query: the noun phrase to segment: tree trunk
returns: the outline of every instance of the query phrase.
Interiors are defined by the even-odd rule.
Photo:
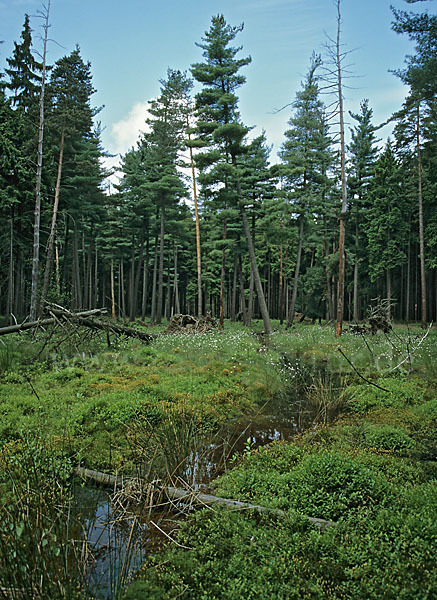
[[[243,227],[245,232],[251,264],[254,279],[254,283],[256,288],[260,310],[264,325],[265,333],[268,335],[273,332],[263,290],[256,260],[253,242],[250,230],[244,205],[242,203],[240,184],[238,182],[238,194],[240,198],[240,210],[243,222]]]
[[[180,314],[180,303],[179,299],[178,280],[178,257],[177,246],[174,242],[174,281],[173,285],[174,293],[174,311],[176,314]]]
[[[345,250],[344,248],[345,240],[347,202],[347,193],[345,163],[345,145],[344,122],[344,114],[342,88],[342,71],[340,49],[341,16],[340,9],[340,0],[337,0],[337,31],[336,52],[337,84],[339,107],[340,135],[341,184],[342,190],[342,199],[339,230],[339,245],[338,249],[339,255],[338,283],[337,302],[337,318],[335,334],[337,338],[341,336],[343,323],[344,296],[345,258]]]
[[[149,258],[149,250],[150,250],[149,246],[150,242],[149,239],[149,235],[147,234],[146,256],[144,261],[143,274],[143,279],[142,302],[142,309],[141,316],[144,321],[146,315],[147,309],[148,287]]]
[[[409,233],[407,251],[407,265],[406,288],[405,311],[405,319],[407,323],[410,319],[410,295],[411,273],[411,252],[410,231]]]
[[[190,163],[191,167],[193,190],[195,217],[196,243],[197,274],[197,285],[198,307],[197,315],[199,319],[202,315],[202,284],[201,261],[201,255],[200,232],[198,209],[198,202],[196,181],[194,163],[192,147],[189,144]],[[191,141],[191,136],[188,132],[188,140]],[[189,127],[188,114],[187,115],[187,127]]]
[[[426,282],[425,259],[424,234],[423,204],[422,181],[422,169],[420,145],[420,107],[418,102],[417,107],[416,143],[417,151],[418,192],[419,214],[419,233],[420,255],[420,269],[421,291],[421,322],[422,328],[426,328],[427,318],[427,303]]]
[[[54,247],[59,201],[62,171],[65,136],[65,130],[63,127],[61,135],[60,148],[58,161],[57,178],[56,182],[51,224],[49,236],[47,244],[47,249],[45,267],[43,284],[43,288],[41,296],[41,307],[43,306],[46,299],[49,287],[51,270],[53,258]]]
[[[154,261],[153,272],[152,287],[151,310],[151,322],[155,324],[156,316],[156,286],[157,281],[158,247],[158,240],[156,235],[155,240]]]
[[[115,305],[115,294],[114,273],[114,269],[113,260],[111,257],[110,269],[110,273],[111,293],[111,315],[114,320],[116,318]]]
[[[289,312],[288,316],[287,329],[292,325],[294,318],[298,286],[298,282],[300,271],[301,258],[302,250],[303,239],[304,223],[304,216],[300,214],[299,232],[298,245],[294,278],[293,283],[293,287]]]
[[[137,312],[139,286],[141,271],[144,262],[143,258],[144,254],[144,249],[146,233],[146,228],[144,222],[141,232],[140,244],[140,248],[138,260],[138,264],[136,269],[134,286],[133,293],[133,298],[130,315],[130,321],[136,320]]]
[[[49,23],[50,0],[48,2],[45,11],[45,16],[42,63],[42,73],[39,108],[40,106],[37,162],[37,166],[35,196],[34,223],[33,250],[31,290],[30,319],[32,322],[37,318],[38,312],[38,291],[39,269],[40,231],[41,205],[41,186],[42,172],[43,150],[44,124],[44,105],[45,87],[46,65],[46,58]]]
[[[243,322],[246,326],[248,325],[247,321],[247,317],[246,304],[244,290],[244,283],[242,265],[242,260],[240,255],[239,260],[239,264],[238,266],[239,270],[240,292],[240,303],[243,320]]]
[[[160,237],[159,258],[158,281],[157,307],[156,312],[156,323],[160,325],[162,318],[163,289],[163,280],[164,258],[164,247],[165,225],[165,212],[164,201],[162,200],[161,212],[160,225]]]
[[[121,310],[121,316],[124,320],[126,317],[125,286],[124,267],[124,263],[123,256],[120,257],[119,274],[119,282],[120,300],[119,307]]]
[[[359,254],[359,234],[358,211],[358,207],[357,210],[355,224],[355,257],[354,270],[353,293],[353,320],[357,323],[360,319],[359,292],[359,262],[358,258]]]
[[[75,307],[80,308],[82,304],[82,295],[79,260],[78,243],[78,235],[76,222],[74,223],[73,240],[73,277],[74,295]]]
[[[224,243],[222,251],[221,275],[220,284],[220,327],[223,332],[224,329],[224,298],[225,276],[225,270],[226,252],[225,243],[227,232],[227,221],[225,217],[223,225],[223,236],[222,238]]]
[[[238,257],[236,253],[234,256],[234,263],[233,282],[232,286],[231,309],[231,321],[234,322],[236,321],[236,316],[237,294],[237,284],[238,262]]]
[[[390,322],[391,318],[391,302],[392,296],[391,273],[390,269],[386,269],[386,294],[388,302],[387,303],[387,318]]]
[[[13,309],[14,291],[14,255],[13,251],[14,233],[14,209],[12,205],[11,212],[10,226],[9,239],[9,258],[8,279],[7,296],[5,316],[5,320],[6,324],[10,324],[11,314]]]

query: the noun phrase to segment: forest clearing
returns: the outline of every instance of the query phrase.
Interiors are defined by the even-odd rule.
[[[264,114],[287,112],[288,121],[274,157],[267,132],[242,119],[239,96],[253,59],[239,43],[246,33],[242,20],[233,26],[219,13],[192,43],[197,53],[183,68],[167,68],[152,99],[134,106],[142,112],[134,144],[109,168],[111,153],[105,149],[91,66],[79,46],[50,63],[52,10],[68,11],[67,3],[48,0],[37,16],[41,23],[40,50],[35,47],[29,14],[0,74],[0,403],[0,598],[18,600],[163,600],[181,598],[189,600],[432,600],[437,597],[437,327],[437,16],[426,7],[434,0],[407,0],[409,11],[390,6],[391,31],[411,41],[412,50],[393,74],[402,85],[402,101],[391,89],[377,90],[374,98],[359,97],[359,111],[348,108],[349,53],[343,16],[359,3],[332,1],[334,34],[326,34],[322,53],[310,52],[300,86],[281,108],[263,107]],[[124,56],[118,33],[139,45],[118,71],[117,92],[123,91],[123,76],[134,62],[137,80],[176,38],[183,48],[179,33],[166,28],[156,48],[144,32],[137,38],[122,20],[136,0],[117,13],[117,52]],[[294,24],[294,11],[304,17],[326,9],[325,2],[250,0],[250,15],[275,15],[286,9],[296,36],[307,27]],[[377,123],[372,106],[385,101],[386,115]],[[280,38],[287,41],[277,19],[271,28]],[[194,23],[184,14],[186,35]],[[0,3],[5,14],[18,5]],[[159,28],[148,18],[148,35]],[[268,88],[269,67],[261,81]]]

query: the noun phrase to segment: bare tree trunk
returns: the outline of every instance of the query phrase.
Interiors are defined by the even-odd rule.
[[[46,58],[49,24],[50,0],[48,0],[47,6],[45,10],[45,17],[43,47],[42,75],[39,105],[40,109],[38,142],[36,184],[35,193],[34,225],[33,248],[32,272],[30,314],[30,320],[33,321],[37,318],[38,312],[38,291],[39,269],[40,231],[41,203],[41,184],[42,172],[43,150],[44,124],[44,104],[45,88],[46,66]]]
[[[296,300],[297,296],[298,282],[300,271],[301,258],[302,250],[303,239],[304,221],[304,216],[300,215],[299,233],[297,254],[295,271],[293,283],[293,287],[289,311],[287,325],[287,330],[292,324],[294,319]]]
[[[143,259],[144,253],[145,238],[146,234],[146,228],[144,223],[141,231],[140,248],[138,260],[138,264],[136,269],[134,285],[133,294],[133,298],[131,308],[130,317],[130,321],[132,321],[136,318],[137,314],[138,297],[139,289],[140,276],[144,261]]]
[[[269,335],[273,332],[262,286],[255,255],[254,246],[247,218],[246,212],[241,200],[241,189],[238,189],[238,193],[240,198],[240,210],[243,222],[243,226],[246,237],[251,265],[261,313],[264,324],[265,333]],[[240,188],[239,182],[237,187]]]
[[[190,162],[191,168],[193,191],[195,218],[196,242],[197,275],[198,312],[197,312],[199,319],[202,315],[202,284],[201,261],[200,224],[199,226],[198,203],[197,190],[193,155],[193,151],[191,145],[189,145]],[[191,136],[188,132],[188,140],[191,141]],[[189,127],[188,114],[187,115],[187,127]]]
[[[119,306],[121,309],[121,316],[124,320],[126,317],[126,310],[125,293],[124,270],[124,263],[123,256],[120,257],[119,276],[119,281],[120,299]]]
[[[391,321],[391,306],[392,292],[391,277],[391,273],[390,269],[386,269],[386,294],[388,302],[387,303],[387,319]]]
[[[110,272],[111,294],[111,315],[114,320],[116,318],[115,305],[115,294],[114,273],[114,269],[113,258],[111,258],[110,268]]]
[[[76,308],[81,308],[82,304],[82,294],[80,272],[79,260],[78,243],[78,235],[76,222],[74,223],[73,240],[73,283],[75,292],[74,296]]]
[[[160,232],[160,239],[159,258],[158,281],[157,307],[156,314],[156,323],[160,325],[162,318],[163,289],[163,280],[164,258],[164,247],[165,225],[165,213],[164,200],[161,207]]]
[[[167,252],[168,257],[167,264],[167,280],[165,297],[164,308],[164,315],[167,320],[169,320],[170,315],[172,307],[172,301],[171,276],[170,253],[170,243],[169,241]]]
[[[148,286],[149,256],[149,235],[147,235],[146,256],[144,261],[143,272],[143,279],[142,302],[142,309],[141,316],[144,321],[147,309]]]
[[[5,316],[6,325],[10,323],[11,312],[13,308],[14,290],[14,256],[13,252],[14,230],[13,224],[14,222],[14,211],[13,206],[11,210],[9,245],[9,260],[8,279],[7,298]]]
[[[345,145],[344,122],[344,114],[342,88],[342,70],[340,50],[341,17],[340,6],[340,0],[337,0],[337,31],[336,52],[337,84],[339,107],[340,135],[340,150],[341,172],[342,202],[341,207],[339,231],[339,245],[338,249],[339,255],[338,285],[337,300],[337,318],[335,336],[341,337],[343,322],[344,296],[345,258],[345,251],[344,247],[345,241],[346,217],[347,207],[347,193],[345,163]]]
[[[359,262],[358,258],[359,250],[359,235],[358,212],[358,208],[357,211],[355,225],[355,256],[354,271],[353,294],[353,320],[357,323],[360,319],[359,291]]]
[[[152,289],[151,308],[151,319],[152,323],[155,323],[156,317],[156,294],[157,272],[158,250],[158,240],[156,235],[155,240],[154,262],[153,271]]]
[[[92,308],[96,308],[98,303],[99,297],[99,288],[98,265],[98,257],[97,242],[96,240],[95,247],[95,253],[94,276],[94,285],[93,304]],[[104,298],[102,298],[102,303],[104,302]]]
[[[174,310],[176,314],[180,314],[180,303],[179,299],[178,280],[178,255],[177,246],[174,242],[174,281],[173,285],[174,293]]]
[[[60,148],[58,162],[57,178],[56,183],[51,225],[47,246],[46,260],[45,267],[43,284],[43,288],[41,296],[41,306],[42,308],[46,299],[49,287],[52,262],[53,260],[53,254],[55,238],[57,217],[58,211],[60,190],[62,171],[65,136],[65,130],[63,127],[61,135]]]
[[[236,316],[237,294],[237,281],[238,263],[238,259],[237,254],[234,254],[234,264],[233,281],[232,285],[231,308],[231,321],[234,322],[236,321]]]
[[[419,233],[420,255],[420,269],[421,291],[421,322],[422,328],[426,328],[427,318],[427,303],[426,282],[425,259],[424,236],[423,202],[422,183],[422,169],[420,145],[420,107],[418,102],[417,107],[416,142],[417,156],[418,186],[419,218]]]
[[[243,318],[243,322],[246,326],[248,325],[247,321],[247,317],[246,304],[244,290],[244,283],[242,265],[242,260],[240,255],[239,259],[238,270],[239,270],[240,292],[240,304]]]
[[[405,320],[408,322],[410,319],[410,293],[411,271],[411,251],[410,232],[408,239],[407,256],[407,266],[406,289],[405,312]]]
[[[220,328],[224,331],[224,297],[225,275],[225,270],[226,252],[225,245],[223,245],[222,254],[221,274],[220,285]],[[223,227],[223,242],[225,242],[227,233],[227,221],[225,217]]]

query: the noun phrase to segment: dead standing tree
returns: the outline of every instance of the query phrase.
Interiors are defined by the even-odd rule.
[[[338,251],[339,257],[337,302],[336,337],[341,336],[344,316],[344,288],[345,266],[345,244],[346,222],[348,205],[345,160],[344,102],[343,91],[343,81],[344,75],[347,71],[343,61],[350,52],[342,52],[341,35],[341,0],[335,0],[337,12],[337,34],[335,40],[328,37],[329,41],[326,45],[328,60],[324,70],[324,79],[327,85],[322,89],[336,94],[336,99],[331,106],[330,118],[338,117],[340,153],[341,193],[341,207],[339,221],[339,236]]]
[[[38,289],[40,234],[41,202],[41,191],[43,148],[44,126],[44,104],[46,77],[46,60],[49,24],[50,4],[50,0],[49,1],[42,14],[44,20],[43,31],[44,29],[42,64],[42,72],[39,107],[40,107],[38,140],[37,163],[35,194],[34,225],[33,252],[32,269],[31,292],[30,319],[35,320],[37,316],[38,308]]]

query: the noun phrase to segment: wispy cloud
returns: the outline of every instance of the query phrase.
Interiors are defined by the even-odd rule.
[[[127,116],[116,122],[111,126],[111,134],[113,142],[111,145],[111,151],[118,154],[125,154],[131,147],[135,145],[141,134],[147,130],[146,118],[149,103],[145,101],[135,103],[131,108]]]

